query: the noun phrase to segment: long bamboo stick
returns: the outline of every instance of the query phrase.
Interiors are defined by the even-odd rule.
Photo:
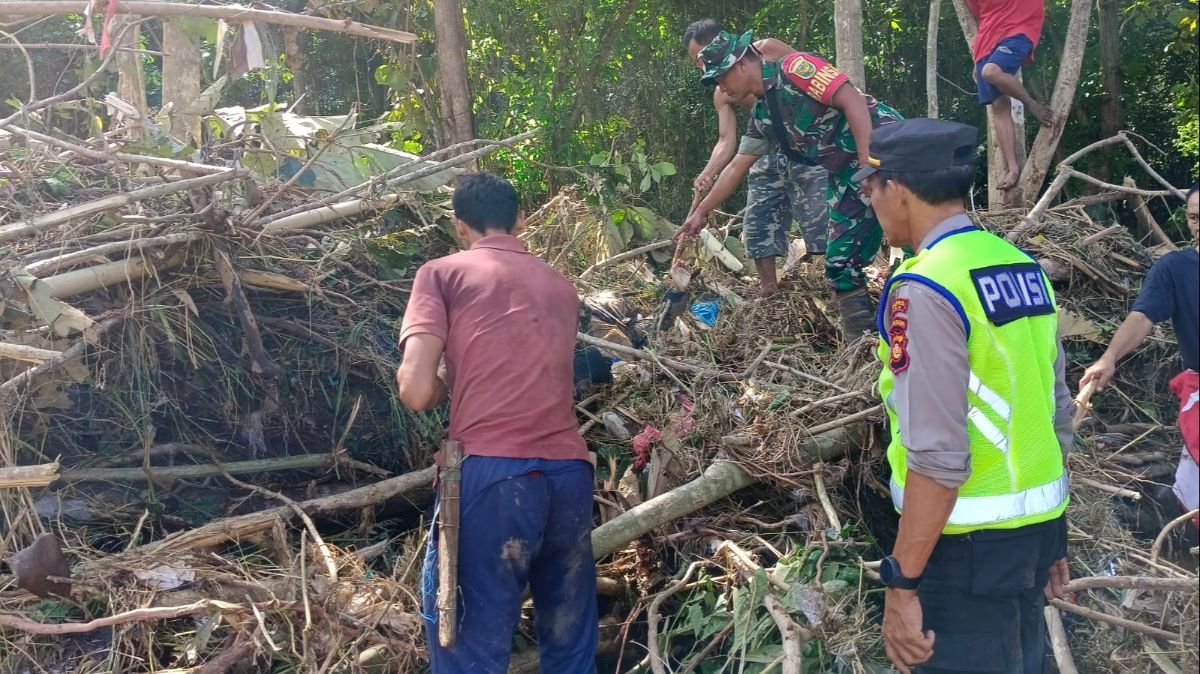
[[[88,482],[115,482],[146,481],[152,478],[185,479],[218,476],[225,474],[244,474],[274,471],[295,470],[319,468],[331,466],[334,460],[333,456],[328,454],[290,456],[268,459],[225,463],[221,465],[203,464],[163,467],[152,467],[148,470],[140,466],[127,468],[85,468],[63,471],[60,480],[71,483]]]

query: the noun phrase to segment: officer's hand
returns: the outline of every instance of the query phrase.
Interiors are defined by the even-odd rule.
[[[696,237],[704,225],[707,214],[697,210],[693,212],[674,235],[674,239],[678,242],[685,241]]]
[[[1101,391],[1110,383],[1115,374],[1115,363],[1103,357],[1087,368],[1080,381],[1080,389],[1085,388],[1090,382],[1095,382],[1096,391]]]
[[[708,174],[701,174],[694,180],[694,191],[696,195],[703,196],[709,192],[715,182],[715,176]]]
[[[903,674],[911,674],[911,666],[922,664],[932,657],[935,638],[934,631],[923,632],[923,613],[915,591],[888,589],[885,596],[885,609],[882,629],[885,641],[885,647],[890,661]]]
[[[1051,564],[1049,571],[1049,576],[1044,590],[1044,594],[1047,600],[1052,599],[1064,599],[1066,592],[1066,587],[1070,581],[1070,575],[1069,566],[1065,557]]]

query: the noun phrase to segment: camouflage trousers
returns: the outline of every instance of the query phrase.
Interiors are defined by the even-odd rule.
[[[825,273],[835,291],[843,292],[866,287],[867,281],[863,268],[871,262],[880,248],[882,241],[882,230],[874,211],[859,184],[851,179],[858,167],[855,163],[838,173],[830,175],[827,191],[829,212],[828,227],[828,244],[826,248]]]
[[[825,249],[828,218],[826,192],[828,173],[824,168],[792,162],[781,153],[772,153],[761,157],[752,167],[747,178],[748,196],[743,228],[743,236],[747,254],[752,259],[788,255],[789,237],[793,222],[798,223],[809,252],[822,253]]]
[[[872,261],[882,242],[882,232],[878,221],[859,185],[851,180],[856,163],[834,175],[819,166],[810,166],[790,161],[781,152],[762,156],[750,170],[748,177],[748,202],[743,230],[747,256],[753,259],[775,256],[787,256],[788,236],[793,221],[798,223],[809,253],[825,254],[825,275],[835,290],[842,292],[864,287],[867,280],[862,268]]]

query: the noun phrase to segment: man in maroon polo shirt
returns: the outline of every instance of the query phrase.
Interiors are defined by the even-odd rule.
[[[412,410],[430,410],[450,397],[450,437],[463,445],[459,566],[460,618],[455,646],[439,646],[436,607],[438,537],[431,532],[424,570],[423,601],[433,674],[505,673],[526,583],[532,592],[542,672],[592,673],[598,636],[594,564],[591,545],[593,470],[573,412],[573,356],[580,305],[573,285],[539,258],[529,253],[515,236],[524,226],[517,193],[507,181],[486,172],[461,178],[453,197],[455,229],[468,250],[425,263],[416,274],[400,337],[403,360],[397,374],[401,401]]]

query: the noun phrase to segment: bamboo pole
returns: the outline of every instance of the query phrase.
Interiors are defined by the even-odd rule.
[[[64,471],[61,476],[62,481],[71,483],[90,482],[118,482],[145,481],[153,479],[190,479],[217,476],[225,474],[244,474],[277,471],[321,468],[333,466],[337,459],[332,454],[314,454],[281,457],[277,458],[225,463],[221,465],[203,464],[163,467],[95,468],[83,468]]]
[[[174,159],[125,153],[120,151],[108,152],[93,149],[11,124],[8,128],[18,135],[72,152],[80,156],[107,162],[116,161],[151,165],[191,172],[203,175],[224,173],[230,170],[229,168]]]
[[[61,267],[83,260],[115,253],[141,252],[146,249],[196,241],[202,237],[204,233],[198,231],[180,232],[149,238],[112,242],[31,263],[25,267],[28,272],[36,276],[55,272]]]
[[[204,17],[242,23],[254,22],[341,33],[367,38],[386,40],[399,43],[412,43],[417,41],[417,36],[409,32],[361,23],[345,19],[332,19],[315,16],[243,7],[236,5],[199,5],[179,3],[122,0],[117,7],[118,14],[160,17]],[[14,0],[0,3],[0,15],[15,16],[46,16],[84,13],[89,2],[84,1],[24,1]]]

